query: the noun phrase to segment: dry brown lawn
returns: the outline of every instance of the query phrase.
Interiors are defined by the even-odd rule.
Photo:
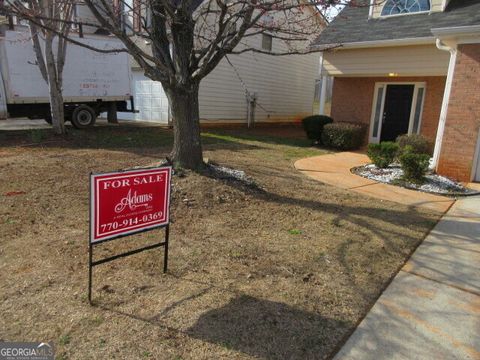
[[[53,341],[59,359],[322,359],[331,357],[368,310],[392,277],[438,219],[437,214],[377,200],[310,180],[294,170],[293,163],[296,158],[321,154],[325,150],[310,148],[297,128],[284,128],[277,130],[213,130],[204,134],[205,156],[223,165],[246,171],[266,190],[261,192],[199,174],[188,172],[185,177],[174,176],[169,273],[162,274],[163,249],[156,249],[96,267],[94,271],[94,308],[86,302],[88,237],[88,173],[152,164],[167,154],[171,141],[170,133],[162,128],[98,127],[88,131],[72,131],[66,140],[57,140],[47,131],[0,132],[0,304],[1,314],[0,339],[15,341]],[[163,236],[162,229],[106,243],[96,251],[95,257],[107,256],[151,242]]]

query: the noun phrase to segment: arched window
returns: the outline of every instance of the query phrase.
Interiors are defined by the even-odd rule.
[[[430,10],[430,0],[387,0],[382,10],[381,16],[393,15],[426,11]]]

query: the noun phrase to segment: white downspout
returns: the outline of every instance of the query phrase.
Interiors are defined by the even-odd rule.
[[[448,110],[448,108],[453,80],[455,68],[457,52],[457,49],[452,47],[447,46],[439,39],[436,40],[436,45],[439,50],[449,51],[451,55],[448,70],[445,87],[441,110],[437,132],[433,157],[433,162],[432,166],[435,170],[437,168],[441,150],[446,121]]]

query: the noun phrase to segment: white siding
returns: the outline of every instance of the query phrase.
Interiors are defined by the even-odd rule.
[[[329,52],[324,53],[324,68],[330,75],[339,76],[388,76],[391,72],[400,76],[443,76],[447,74],[449,59],[449,53],[444,51],[440,51],[433,45],[425,45],[394,47],[359,49],[348,49]]]
[[[234,68],[224,59],[215,70],[206,77],[201,84],[199,100],[201,118],[207,120],[246,120],[247,105],[245,90],[239,78],[240,77],[250,93],[256,92],[257,102],[255,121],[272,121],[291,120],[312,113],[315,81],[315,76],[318,72],[319,54],[278,56],[274,56],[252,53],[246,53],[239,55],[229,55]],[[279,45],[277,39],[273,39],[273,52]],[[235,72],[234,67],[238,71],[239,77]],[[257,41],[261,41],[260,36]]]
[[[229,55],[230,59],[249,92],[256,92],[257,98],[257,105],[255,113],[255,121],[291,121],[313,113],[315,75],[318,71],[319,53],[304,55],[274,56],[250,53],[245,53],[241,55]],[[205,122],[239,122],[246,122],[247,104],[245,90],[234,69],[227,61],[223,60],[212,73],[202,80],[199,93],[200,119]],[[135,108],[141,112],[135,114],[119,113],[119,119],[150,121],[168,124],[168,101],[160,83],[152,81],[144,77],[141,71],[133,71],[133,81]],[[274,38],[272,46],[279,46]]]

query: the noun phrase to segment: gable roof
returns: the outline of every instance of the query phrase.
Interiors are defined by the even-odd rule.
[[[423,38],[433,38],[431,28],[443,28],[463,26],[480,25],[480,0],[451,0],[445,11],[441,12],[424,13],[369,19],[369,0],[364,0],[356,1],[357,6],[346,6],[334,20],[317,38],[311,46],[324,46],[338,44],[378,41]]]

